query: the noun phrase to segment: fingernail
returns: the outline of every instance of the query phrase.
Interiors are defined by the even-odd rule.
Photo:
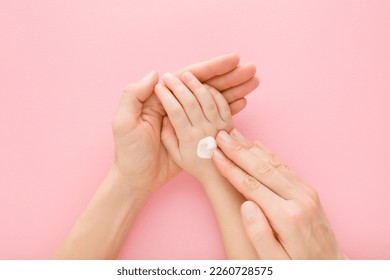
[[[246,141],[246,139],[237,129],[233,129],[231,133],[232,135],[237,141],[242,142]]]
[[[183,78],[187,81],[189,81],[193,80],[193,76],[194,77],[192,73],[190,72],[186,72],[183,74]]]
[[[221,160],[225,160],[226,158],[221,151],[217,148],[217,149],[214,150],[213,153],[217,159]]]
[[[243,203],[242,207],[242,211],[244,218],[248,221],[253,219],[256,217],[258,210],[256,206],[253,202],[249,201],[247,201]]]
[[[167,72],[163,75],[166,80],[171,80],[173,78],[173,74],[169,72]]]
[[[150,79],[154,76],[155,71],[154,70],[150,72],[145,76],[144,77],[142,80],[146,81]]]
[[[228,143],[231,142],[232,138],[230,136],[226,131],[223,130],[218,133],[218,137],[224,142]]]

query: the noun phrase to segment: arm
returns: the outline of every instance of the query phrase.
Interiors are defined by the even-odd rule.
[[[55,259],[115,259],[119,253],[130,227],[134,221],[138,212],[144,203],[147,197],[145,193],[133,192],[128,180],[120,174],[117,168],[113,166],[85,210],[74,225],[73,229],[61,245],[51,257]]]
[[[280,161],[276,156],[258,142],[253,143],[240,134],[237,130],[233,130],[230,134],[225,131],[219,131],[217,138],[218,145],[221,149],[214,152],[213,161],[223,176],[227,178],[248,200],[242,206],[242,217],[248,235],[258,254],[261,259],[346,259],[338,245],[330,224],[322,208],[318,195],[314,189],[300,179],[297,175],[284,165]]]
[[[245,198],[224,178],[222,177],[212,181],[204,182],[203,186],[207,196],[214,211],[223,242],[227,259],[257,259],[258,257],[246,234],[241,220],[240,209],[241,205],[245,202]]]
[[[170,155],[175,163],[198,179],[203,186],[215,213],[225,247],[226,255],[229,259],[250,259],[258,257],[245,233],[240,216],[240,206],[245,201],[243,196],[232,187],[225,178],[220,175],[210,160],[199,158],[196,153],[198,141],[207,136],[215,136],[218,130],[231,128],[232,122],[229,107],[224,97],[213,88],[204,86],[189,72],[185,72],[182,76],[182,80],[170,74],[163,75],[166,86],[158,84],[155,89],[156,94],[167,112],[169,119],[164,120],[165,124],[162,131],[161,138]]]

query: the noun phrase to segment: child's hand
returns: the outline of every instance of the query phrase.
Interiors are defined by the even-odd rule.
[[[201,84],[191,72],[185,72],[182,76],[182,81],[168,72],[163,78],[166,86],[159,83],[155,88],[156,93],[166,111],[169,118],[164,117],[161,135],[161,140],[170,154],[174,162],[199,180],[203,184],[208,181],[220,176],[210,159],[202,159],[197,156],[197,147],[200,140],[205,137],[210,136],[215,138],[218,131],[223,130],[230,131],[232,127],[232,121],[230,109],[224,97],[215,89],[207,85]]]

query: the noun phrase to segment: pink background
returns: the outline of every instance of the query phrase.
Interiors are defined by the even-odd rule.
[[[250,97],[247,109],[235,118],[235,125],[251,138],[261,140],[318,190],[340,244],[349,257],[360,259],[390,259],[390,174],[389,170],[390,150],[390,77],[390,2],[385,0],[283,1],[209,1],[143,1],[49,0],[27,1],[1,0],[0,9],[0,259],[45,259],[65,236],[105,176],[113,156],[111,121],[123,87],[153,69],[161,73],[218,55],[234,51],[240,54],[243,62],[255,62],[262,84]],[[121,259],[224,259],[222,244],[211,208],[200,186],[188,175],[182,174],[155,194],[141,212],[121,253]]]

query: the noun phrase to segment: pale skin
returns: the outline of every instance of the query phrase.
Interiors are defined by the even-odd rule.
[[[217,170],[210,159],[199,158],[196,152],[199,141],[208,136],[215,137],[218,131],[222,129],[230,130],[232,126],[232,119],[229,106],[224,97],[217,90],[198,81],[192,73],[186,72],[178,78],[169,73],[165,74],[163,78],[165,86],[159,83],[155,88],[156,93],[167,113],[168,117],[165,117],[161,137],[162,141],[171,157],[176,164],[196,178],[203,186],[215,213],[219,226],[225,250],[226,258],[231,259],[255,259],[257,255],[246,234],[240,216],[240,206],[245,200],[243,196],[233,188],[230,184]]]
[[[236,128],[228,133],[223,130],[218,133],[217,140],[219,149],[215,150],[212,159],[219,172],[241,193],[248,199],[241,207],[242,218],[247,234],[256,250],[259,259],[347,259],[338,245],[330,225],[321,205],[317,192],[300,178],[277,158],[273,153],[258,142],[251,142],[240,133]]]
[[[137,214],[150,195],[162,185],[178,174],[181,170],[169,154],[161,140],[161,131],[163,119],[166,114],[160,102],[154,94],[154,88],[159,79],[157,73],[153,71],[140,81],[130,84],[125,88],[112,124],[115,147],[115,159],[106,178],[98,189],[70,232],[51,257],[57,259],[115,259],[118,255],[129,230],[135,219]],[[190,70],[200,81],[209,84],[221,92],[229,106],[232,114],[237,113],[245,107],[246,103],[245,96],[259,85],[259,81],[255,74],[256,70],[253,64],[238,66],[239,58],[237,54],[230,54],[186,67],[174,73],[177,77]]]

